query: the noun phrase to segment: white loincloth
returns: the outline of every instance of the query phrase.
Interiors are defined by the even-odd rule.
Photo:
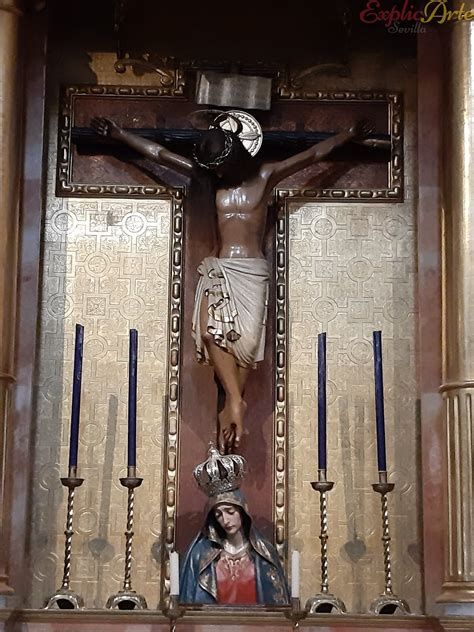
[[[268,298],[269,265],[265,258],[226,258],[206,257],[198,268],[200,276],[196,290],[192,327],[198,360],[209,364],[209,355],[201,335],[200,310],[203,299],[207,301],[208,309],[207,332],[213,336],[215,344],[231,353],[241,367],[253,367],[264,358],[265,332]]]

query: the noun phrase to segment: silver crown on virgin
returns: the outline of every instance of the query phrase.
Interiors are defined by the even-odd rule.
[[[240,455],[235,454],[221,455],[214,445],[211,444],[208,453],[208,459],[196,467],[193,472],[194,477],[199,487],[207,496],[212,497],[222,493],[235,490],[239,488],[245,476],[247,464],[245,459]]]

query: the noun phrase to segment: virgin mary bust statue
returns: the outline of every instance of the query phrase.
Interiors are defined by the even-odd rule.
[[[254,527],[244,496],[238,488],[245,474],[245,460],[239,455],[221,456],[217,450],[211,447],[208,460],[195,469],[194,474],[199,486],[209,496],[203,527],[192,542],[186,554],[181,574],[180,593],[180,602],[185,604],[270,605],[285,605],[290,602],[287,584],[281,564],[275,549]]]

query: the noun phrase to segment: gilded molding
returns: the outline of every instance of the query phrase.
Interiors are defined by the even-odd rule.
[[[323,63],[304,68],[291,68],[287,66],[282,68],[281,64],[273,64],[259,60],[251,64],[225,60],[220,61],[201,59],[179,60],[172,57],[157,57],[148,52],[138,56],[127,53],[119,56],[114,64],[114,70],[120,74],[124,74],[128,66],[143,73],[158,74],[162,85],[172,87],[176,90],[176,94],[183,94],[186,84],[186,72],[194,72],[204,70],[211,70],[217,72],[240,72],[244,74],[265,76],[273,79],[273,93],[278,96],[281,92],[287,94],[293,90],[302,88],[305,82],[315,77],[323,75],[335,75],[346,78],[351,73],[348,65],[336,62]]]
[[[275,360],[274,443],[274,489],[273,512],[274,538],[275,546],[282,561],[285,559],[288,533],[288,509],[287,505],[288,485],[288,429],[287,402],[288,396],[287,381],[288,345],[287,333],[288,297],[288,224],[286,202],[280,202],[276,228],[276,265],[275,338]]]
[[[346,102],[363,103],[368,101],[382,102],[388,104],[389,129],[391,140],[391,151],[387,188],[347,189],[316,188],[278,189],[277,196],[295,198],[350,202],[379,202],[385,200],[401,202],[404,196],[403,123],[403,101],[401,93],[394,92],[342,91],[338,92],[316,91],[308,91],[296,88],[292,84],[290,90],[282,87],[287,84],[279,84],[277,97],[283,100],[302,101]],[[157,87],[125,86],[85,86],[67,86],[64,91],[60,113],[58,140],[58,154],[56,192],[57,196],[132,197],[153,197],[157,195],[172,195],[172,189],[160,186],[138,185],[102,185],[87,183],[74,183],[72,177],[72,145],[71,136],[74,119],[75,101],[77,97],[100,96],[107,98],[121,97],[142,98],[165,98],[182,96],[181,87],[176,93],[171,86]]]
[[[304,82],[317,76],[326,75],[337,75],[341,77],[347,77],[350,73],[350,69],[348,65],[337,63],[326,63],[324,64],[319,64],[293,72],[288,75],[288,82],[291,88],[302,88]],[[288,90],[288,86],[281,82],[276,90]]]
[[[117,73],[122,74],[126,72],[127,67],[136,68],[143,71],[159,75],[161,85],[168,95],[179,96],[183,96],[186,84],[184,70],[175,64],[170,66],[169,62],[173,58],[165,58],[161,57],[155,60],[152,55],[146,54],[141,57],[131,57],[128,53],[122,57],[117,59],[113,67]]]
[[[162,537],[164,546],[162,548],[161,598],[162,603],[169,597],[170,581],[169,554],[174,550],[177,511],[178,483],[179,468],[178,464],[180,429],[180,369],[181,347],[182,313],[183,257],[183,198],[180,191],[173,198],[172,208],[171,239],[171,251],[169,285],[169,295],[168,330],[169,334],[168,367],[168,376],[165,419],[164,465],[163,498]]]

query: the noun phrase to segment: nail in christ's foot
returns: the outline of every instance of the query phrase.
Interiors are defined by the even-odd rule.
[[[218,417],[219,423],[219,448],[222,453],[227,453],[235,451],[240,445],[241,438],[244,431],[244,419],[247,406],[246,402],[240,398],[240,400],[228,401],[221,412]]]

